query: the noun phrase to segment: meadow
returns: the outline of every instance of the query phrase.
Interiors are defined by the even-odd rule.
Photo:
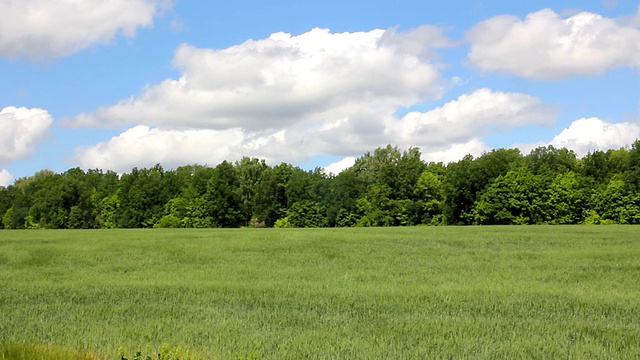
[[[101,359],[120,358],[119,352],[154,354],[168,344],[173,348],[188,349],[194,359],[545,359],[640,359],[640,227],[596,226],[423,227],[323,229],[113,230],[0,231],[0,359],[21,358],[11,354],[11,349],[36,346],[90,353]]]

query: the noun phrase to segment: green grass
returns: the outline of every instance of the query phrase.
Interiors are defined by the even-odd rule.
[[[67,349],[52,345],[8,343],[0,343],[0,359],[13,360],[51,360],[55,359],[78,360],[97,360],[96,356],[89,353],[85,353],[71,349]]]
[[[136,351],[152,353],[167,343],[205,359],[265,358],[270,359],[331,358],[352,359],[640,359],[640,228],[629,226],[516,226],[512,227],[441,227],[342,229],[138,230],[86,231],[0,231],[0,340],[12,344],[42,344],[92,353],[102,358],[118,358],[118,347],[133,355]]]

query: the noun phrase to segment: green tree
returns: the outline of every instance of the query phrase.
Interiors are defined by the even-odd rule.
[[[128,174],[123,174],[119,183],[119,197],[120,205],[117,218],[118,227],[128,228],[151,227],[163,216],[165,204],[180,193],[177,182],[173,181],[172,177],[165,177],[164,169],[159,164],[150,169],[139,169],[135,168]]]
[[[5,229],[16,229],[20,227],[15,218],[14,209],[13,207],[10,207],[4,214],[2,221]]]
[[[153,227],[168,228],[205,228],[214,226],[214,221],[210,214],[210,205],[203,196],[188,198],[180,196],[170,200],[165,206],[165,215]]]
[[[442,223],[442,205],[443,197],[442,182],[440,176],[434,172],[424,171],[418,180],[415,188],[414,193],[417,198],[417,202],[419,209],[420,223],[425,224],[430,224],[434,225]]]
[[[621,224],[636,224],[640,223],[640,194],[636,191],[630,188],[621,177],[613,177],[602,192],[596,195],[595,205],[595,211],[602,219]]]
[[[393,184],[395,187],[393,196],[395,199],[410,200],[416,200],[416,194],[414,190],[422,174],[426,168],[426,164],[421,159],[421,153],[419,149],[415,147],[411,147],[406,152],[405,150],[397,163],[397,172],[389,174],[396,177],[392,179],[385,179],[388,184]]]
[[[256,193],[254,209],[255,215],[259,222],[264,222],[265,226],[272,227],[278,219],[285,217],[287,208],[286,185],[292,173],[293,166],[283,163],[272,168],[267,168],[264,173],[262,178],[259,183]]]
[[[549,178],[551,178],[560,173],[564,173],[570,171],[577,171],[578,163],[576,154],[571,150],[564,148],[558,149],[551,145],[545,147],[543,146],[532,150],[525,158],[525,162],[526,164],[534,175],[543,175]]]
[[[640,140],[636,140],[633,144],[628,156],[627,168],[625,172],[625,181],[632,191],[640,192]]]
[[[352,168],[358,178],[367,188],[372,185],[378,183],[386,183],[388,187],[391,182],[395,182],[394,175],[396,166],[400,160],[402,155],[397,146],[388,145],[385,147],[376,149],[373,154],[368,152],[356,159],[355,163]]]
[[[0,186],[0,215],[4,215],[0,219],[0,229],[3,229],[4,227],[3,217],[6,212],[12,205],[12,199],[10,194],[8,188],[4,187],[5,186]]]
[[[580,169],[582,174],[587,178],[591,179],[594,185],[606,183],[615,173],[612,168],[612,163],[610,157],[611,153],[598,150],[593,152],[589,152],[580,162]]]
[[[68,196],[64,187],[64,178],[60,175],[56,174],[51,171],[42,171],[35,174],[33,178],[29,179],[29,191],[31,200],[28,214],[32,223],[36,223],[39,227],[46,228],[54,228],[58,229],[67,227],[69,204],[65,202]]]
[[[96,227],[103,229],[113,229],[117,227],[117,214],[119,210],[120,206],[120,202],[119,197],[117,192],[105,197],[100,200],[96,200],[97,204],[96,209],[97,216],[96,217]],[[96,193],[96,198],[100,197]]]
[[[450,163],[447,167],[445,176],[443,180],[443,201],[442,206],[443,210],[443,214],[446,224],[454,225],[470,224],[473,220],[472,210],[474,205],[476,194],[479,190],[478,185],[474,180],[474,177],[472,172],[473,156],[468,155],[459,161]]]
[[[205,197],[209,209],[208,213],[212,219],[213,226],[225,228],[238,227],[242,225],[241,197],[237,190],[239,185],[233,165],[225,161],[215,167],[211,178],[208,183],[207,190]]]
[[[355,225],[359,218],[356,204],[359,198],[363,196],[365,192],[365,184],[358,177],[353,169],[346,169],[336,176],[327,180],[327,183],[329,188],[326,195],[327,213],[327,219],[330,226],[335,226],[342,227]]]
[[[311,228],[326,227],[328,224],[326,216],[326,208],[320,203],[308,200],[304,200],[293,204],[287,211],[287,219],[291,227]]]
[[[548,201],[545,211],[550,223],[555,224],[574,224],[581,223],[585,218],[587,211],[585,207],[588,197],[585,191],[581,186],[578,175],[572,171],[558,174],[548,188],[546,198]]]
[[[255,158],[243,157],[241,160],[236,162],[234,168],[238,181],[238,187],[237,189],[241,205],[240,208],[243,225],[248,225],[251,221],[253,219],[257,220],[257,214],[255,213],[255,209],[257,197],[257,189],[268,167],[264,160],[262,160]]]
[[[535,176],[528,168],[519,168],[495,179],[481,194],[473,209],[474,224],[499,224],[503,225],[514,224],[537,224],[544,223],[548,220],[544,215],[544,206],[547,202],[543,186],[539,176]]]

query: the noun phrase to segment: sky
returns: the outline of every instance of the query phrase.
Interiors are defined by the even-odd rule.
[[[214,166],[224,160],[235,161],[245,156],[262,158],[272,165],[286,162],[309,170],[319,166],[334,174],[353,164],[356,158],[380,146],[419,147],[425,161],[455,162],[468,154],[477,156],[496,148],[518,148],[525,154],[537,146],[568,147],[581,157],[591,151],[627,147],[640,137],[640,7],[636,1],[501,0],[269,1],[141,0],[0,0],[0,149],[0,187],[44,169],[63,172],[71,168],[112,170],[120,173],[161,164],[166,170],[193,163]]]

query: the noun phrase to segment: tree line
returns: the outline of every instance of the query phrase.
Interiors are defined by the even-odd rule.
[[[404,151],[390,145],[379,148],[356,159],[355,164],[337,175],[327,174],[320,168],[310,171],[285,163],[271,167],[263,160],[245,157],[234,163],[225,161],[214,167],[195,165],[182,166],[174,170],[164,170],[161,165],[143,169],[133,168],[131,172],[120,175],[112,171],[71,169],[59,174],[46,169],[0,189],[0,229],[56,229],[133,228],[329,227],[435,225],[550,224],[613,223],[640,224],[640,140],[627,148],[591,152],[582,158],[566,148],[538,147],[525,156],[517,149],[495,149],[476,158],[469,155],[458,161],[447,164],[422,161],[419,149],[414,147]]]

